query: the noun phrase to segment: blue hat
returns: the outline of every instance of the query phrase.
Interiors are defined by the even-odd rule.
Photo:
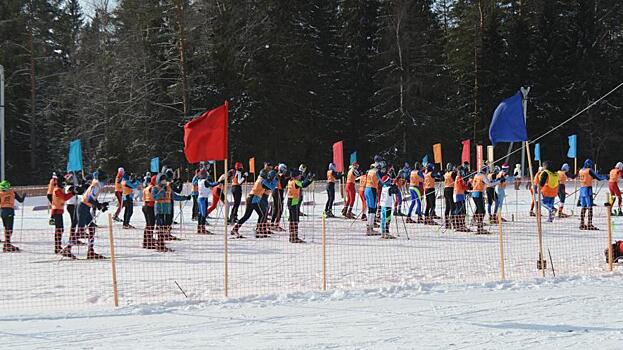
[[[584,168],[591,168],[593,165],[593,161],[590,159],[586,159],[584,163]]]

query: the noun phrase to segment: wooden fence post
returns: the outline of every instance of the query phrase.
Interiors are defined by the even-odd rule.
[[[112,285],[114,301],[114,307],[118,307],[119,304],[118,293],[117,277],[116,270],[116,260],[114,244],[113,231],[113,223],[112,216],[109,212],[108,216],[108,220],[109,242],[111,258],[112,280]]]
[[[326,214],[323,213],[322,218],[322,285],[323,291],[326,291],[327,282],[326,277]]]
[[[500,264],[500,268],[501,280],[505,280],[505,260],[504,256],[503,237],[503,228],[502,217],[501,213],[502,212],[498,213],[499,242]]]
[[[608,271],[613,271],[613,260],[612,239],[612,229],[611,206],[609,206],[607,211],[608,237]]]

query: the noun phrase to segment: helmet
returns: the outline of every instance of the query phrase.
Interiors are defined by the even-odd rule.
[[[359,166],[359,164],[356,160],[352,165],[353,168],[358,168]]]
[[[287,172],[288,168],[286,164],[280,163],[278,167],[278,172],[282,174],[285,174]]]
[[[11,188],[11,184],[7,181],[5,180],[0,182],[0,190],[3,191],[7,191]]]
[[[99,181],[103,182],[107,180],[108,178],[107,174],[102,170],[100,168],[93,173],[93,178]]]
[[[434,164],[432,163],[427,163],[426,168],[426,169],[430,171],[434,170]]]
[[[236,161],[235,166],[234,168],[237,170],[242,170],[243,168],[243,166],[241,162],[237,162]]]
[[[375,155],[374,157],[374,161],[375,163],[379,163],[379,162],[383,161],[383,158],[379,155]]]
[[[623,170],[623,164],[622,162],[618,162],[615,166],[615,168],[620,169],[618,170]]]
[[[174,173],[172,169],[168,168],[165,172],[165,176],[166,176],[168,180],[172,180],[173,178]]]
[[[550,169],[550,162],[548,161],[544,161],[542,164],[543,168],[546,169]]]
[[[123,167],[119,167],[117,173],[118,176],[120,176],[124,174],[125,172],[124,168]]]
[[[591,168],[593,165],[593,163],[591,159],[586,159],[584,163],[584,168]]]
[[[57,179],[58,177],[56,172],[53,172],[52,174],[52,178]]]
[[[565,172],[569,171],[570,170],[570,166],[566,163],[565,163],[561,166],[561,170]]]
[[[453,164],[449,162],[449,163],[446,164],[446,170],[449,171],[450,171],[454,170],[454,166]]]
[[[503,171],[504,170],[508,170],[509,168],[509,167],[508,163],[504,163],[502,166]]]
[[[167,178],[165,174],[161,173],[159,173],[156,178],[156,180],[157,184],[161,185],[165,185],[167,181]]]
[[[387,175],[384,175],[381,180],[382,182],[386,182],[391,178]]]
[[[386,167],[386,162],[383,160],[379,160],[381,161],[376,162],[376,167],[377,169],[381,169]]]
[[[336,167],[334,163],[330,162],[332,163],[329,163],[328,168],[328,170],[335,171],[336,171]]]
[[[302,163],[301,163],[299,167],[299,171],[304,172],[308,169],[307,168],[306,164]]]
[[[290,172],[290,176],[293,178],[299,177],[301,174],[301,172],[297,169],[291,169]]]
[[[494,172],[498,172],[502,170],[501,169],[497,164],[496,166],[494,166],[493,170]]]

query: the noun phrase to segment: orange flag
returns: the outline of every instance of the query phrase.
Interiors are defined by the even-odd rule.
[[[249,159],[249,172],[255,174],[255,158],[253,157]]]
[[[441,164],[443,165],[442,156],[442,151],[441,144],[439,143],[433,145],[434,163]]]

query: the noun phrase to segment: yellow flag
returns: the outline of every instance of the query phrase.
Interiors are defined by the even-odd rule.
[[[255,158],[253,157],[249,159],[249,172],[251,173],[255,173]]]
[[[490,145],[488,146],[487,147],[487,159],[489,164],[492,165],[495,160],[494,157],[494,146]]]
[[[442,157],[442,151],[441,144],[439,143],[433,145],[434,163],[441,164],[443,164]]]

